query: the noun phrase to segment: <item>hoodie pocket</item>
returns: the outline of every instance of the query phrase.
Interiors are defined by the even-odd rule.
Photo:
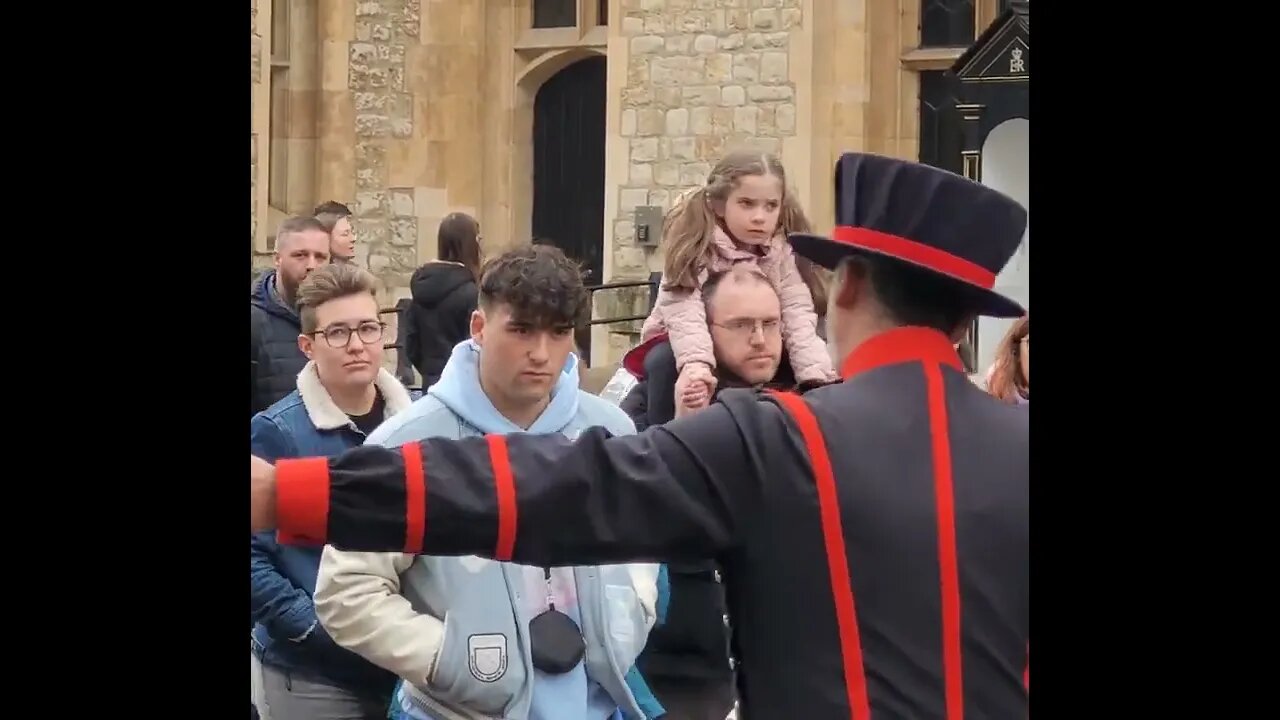
[[[480,632],[474,621],[467,628],[455,612],[446,612],[444,637],[437,659],[434,672],[425,691],[446,703],[497,717],[502,716],[523,683],[524,673],[523,659],[519,652],[517,639],[504,632]]]

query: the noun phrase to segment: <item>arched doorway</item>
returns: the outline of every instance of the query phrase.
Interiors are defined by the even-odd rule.
[[[531,229],[534,237],[559,247],[569,256],[581,264],[586,284],[602,283],[604,236],[606,103],[606,60],[604,56],[593,56],[572,63],[547,80],[535,95],[533,122],[533,200]],[[578,344],[584,354],[583,361],[589,361],[590,328],[579,333]]]
[[[1007,195],[1023,205],[1028,210],[1028,224],[1019,249],[997,276],[995,289],[1019,301],[1024,307],[1029,308],[1029,120],[1021,118],[1014,118],[1005,121],[991,130],[981,149],[982,165],[982,183]],[[1004,319],[984,318],[979,325],[979,367],[988,367],[994,359],[995,348],[1013,321]]]

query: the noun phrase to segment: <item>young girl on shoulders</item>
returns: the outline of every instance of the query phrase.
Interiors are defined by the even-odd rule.
[[[787,191],[784,167],[774,155],[745,151],[729,153],[713,169],[705,186],[686,194],[669,213],[664,224],[663,244],[665,252],[663,282],[652,311],[642,327],[642,342],[665,332],[669,338],[683,385],[694,391],[684,395],[685,404],[691,407],[707,402],[714,387],[712,371],[716,363],[701,290],[706,277],[741,262],[753,263],[764,273],[779,296],[782,310],[780,328],[762,330],[782,333],[783,345],[798,383],[823,383],[838,378],[825,344],[818,334],[815,298],[824,296],[823,282],[812,263],[793,254],[786,233],[810,231],[810,225],[796,199]]]

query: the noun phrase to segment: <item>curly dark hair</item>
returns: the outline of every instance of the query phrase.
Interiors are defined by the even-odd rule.
[[[530,244],[506,252],[486,262],[481,272],[479,302],[482,308],[490,308],[497,304],[507,304],[511,309],[514,319],[540,329],[574,327],[590,312],[590,295],[583,285],[580,268],[556,246]]]

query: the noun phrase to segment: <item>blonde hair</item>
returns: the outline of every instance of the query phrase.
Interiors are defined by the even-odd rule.
[[[779,158],[772,154],[746,150],[727,153],[715,166],[704,186],[682,193],[664,219],[663,231],[664,265],[664,287],[669,290],[691,290],[697,287],[698,278],[712,250],[713,231],[719,221],[716,206],[722,211],[724,204],[744,176],[772,176],[778,179],[783,189],[779,226],[784,233],[811,232],[811,225],[795,198],[788,192],[785,170]],[[809,288],[816,308],[826,308],[826,279],[813,264],[796,255],[796,263],[802,277]]]
[[[369,272],[352,264],[331,264],[322,266],[310,272],[300,285],[297,292],[297,307],[300,317],[301,330],[303,334],[309,334],[317,331],[316,311],[319,306],[332,300],[359,294],[367,293],[376,299],[376,280]]]

